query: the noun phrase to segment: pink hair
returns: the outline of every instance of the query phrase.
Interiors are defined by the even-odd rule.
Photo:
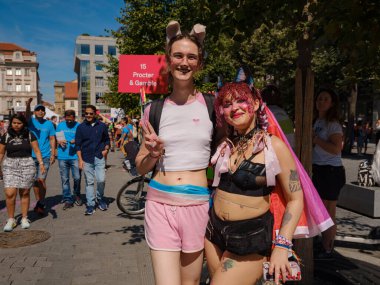
[[[260,106],[257,112],[258,123],[262,129],[267,130],[268,124],[267,115],[265,111],[265,102],[264,104],[259,90],[253,87],[253,91],[245,82],[233,82],[231,83],[227,83],[221,88],[215,101],[215,107],[217,123],[218,127],[223,126],[225,122],[223,114],[223,102],[226,97],[230,96],[234,99],[239,99],[247,101],[249,104],[248,110],[250,114],[254,114],[253,107],[253,100],[259,100]]]

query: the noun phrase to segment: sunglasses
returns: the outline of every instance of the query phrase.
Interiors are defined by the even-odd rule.
[[[38,108],[34,111],[41,111],[45,112],[45,109],[41,108]]]
[[[94,113],[92,112],[85,112],[85,115],[94,115]]]

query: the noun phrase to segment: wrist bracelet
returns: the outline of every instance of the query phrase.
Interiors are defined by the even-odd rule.
[[[275,243],[275,247],[289,251],[292,251],[292,247],[291,246],[287,246],[282,244]]]
[[[274,241],[275,244],[281,244],[287,246],[292,247],[293,245],[292,241],[281,235],[277,235],[275,240]]]

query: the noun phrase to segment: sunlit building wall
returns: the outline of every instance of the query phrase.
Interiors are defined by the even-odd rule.
[[[110,108],[105,103],[103,97],[105,93],[109,91],[107,80],[107,74],[101,64],[107,64],[108,60],[107,55],[120,56],[116,47],[116,39],[109,37],[98,37],[81,35],[76,38],[75,47],[74,70],[77,75],[78,87],[78,94],[79,116],[83,115],[85,106],[89,104],[95,105],[101,113],[110,113]]]

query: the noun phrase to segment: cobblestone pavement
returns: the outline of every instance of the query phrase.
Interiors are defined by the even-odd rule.
[[[32,212],[34,205],[34,194],[31,195],[30,219],[32,220],[31,229],[45,231],[51,234],[51,238],[44,242],[28,246],[15,248],[0,248],[0,285],[35,284],[77,285],[82,284],[108,284],[149,285],[154,283],[148,248],[144,239],[143,216],[131,218],[121,214],[116,205],[115,198],[118,190],[130,177],[121,167],[120,152],[110,153],[108,164],[112,167],[108,169],[105,195],[110,203],[109,209],[104,212],[97,210],[93,216],[84,216],[85,207],[75,207],[64,211],[61,203],[61,186],[57,163],[52,166],[47,181],[48,186],[47,203],[49,211],[48,216],[40,218]],[[339,271],[346,276],[346,282],[338,284],[379,284],[364,278],[375,275],[380,269],[380,252],[378,247],[367,247],[360,243],[344,243],[337,241],[337,254],[338,258],[332,266],[327,266],[332,271]],[[339,208],[337,212],[338,235],[356,234],[365,237],[375,227],[380,226],[380,219],[373,219]],[[0,183],[0,219],[2,227],[6,219],[6,210],[2,183]],[[360,160],[352,156],[344,159],[346,169],[351,169],[354,173]],[[352,275],[359,276],[366,281],[356,282]],[[19,225],[14,231],[24,231]],[[18,200],[16,212],[20,213]],[[84,186],[82,180],[82,193],[84,193]],[[380,280],[376,275],[372,280]]]
[[[0,285],[35,284],[53,284],[62,285],[69,284],[73,285],[82,284],[137,284],[153,284],[153,279],[148,248],[144,240],[143,217],[129,218],[121,214],[116,205],[115,199],[118,189],[131,177],[121,167],[120,152],[111,153],[108,162],[111,166],[107,172],[105,195],[110,203],[109,209],[104,212],[98,210],[91,216],[84,216],[85,206],[72,208],[64,211],[61,203],[61,186],[57,163],[54,164],[50,170],[47,181],[48,188],[47,197],[48,216],[41,218],[36,216],[32,211],[34,204],[34,194],[31,195],[33,201],[30,208],[31,230],[42,230],[51,233],[51,238],[44,242],[30,246],[14,248],[0,248]],[[1,231],[7,216],[4,200],[4,193],[1,188],[0,195],[0,209]],[[19,225],[13,231],[23,231]],[[18,200],[16,212],[20,213]],[[84,187],[82,178],[82,193],[84,193]]]

